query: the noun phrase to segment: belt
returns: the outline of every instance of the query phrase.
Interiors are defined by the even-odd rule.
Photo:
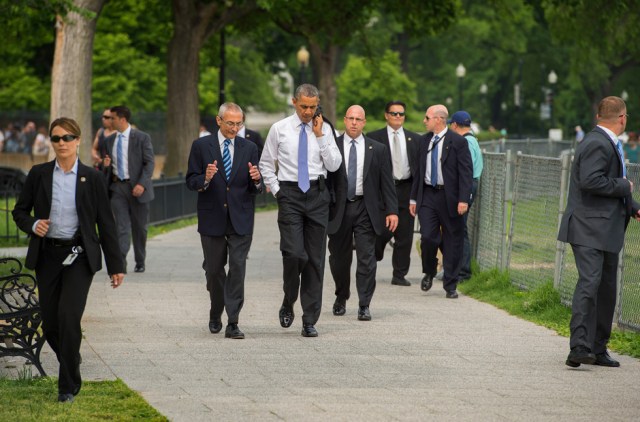
[[[279,181],[279,185],[282,186],[294,187],[298,187],[298,182],[288,181]],[[313,180],[309,182],[310,184],[310,186],[317,186],[318,184],[318,180]]]
[[[394,183],[396,186],[407,183],[411,183],[413,179],[411,177],[407,179],[403,179],[397,180],[399,179],[394,179]]]
[[[442,190],[446,187],[443,185],[435,185],[435,186],[427,184],[424,184],[424,186],[425,186],[432,189],[437,190]]]
[[[76,246],[81,243],[81,239],[79,237],[69,238],[71,239],[51,238],[45,237],[44,240],[45,245],[57,247],[61,247]]]
[[[128,182],[131,180],[129,179],[120,179],[115,175],[113,175],[112,178],[113,182],[119,182],[123,183]]]
[[[357,195],[352,198],[354,199],[347,199],[348,202],[355,202],[363,199],[363,195]]]

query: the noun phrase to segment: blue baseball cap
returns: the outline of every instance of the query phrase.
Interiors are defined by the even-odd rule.
[[[456,111],[447,122],[448,124],[455,123],[462,126],[470,126],[471,124],[471,117],[469,113],[465,111]]]

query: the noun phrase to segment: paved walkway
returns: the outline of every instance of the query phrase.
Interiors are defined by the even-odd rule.
[[[173,421],[261,420],[285,421],[490,420],[609,420],[637,420],[640,414],[640,361],[616,354],[623,367],[614,369],[586,365],[575,371],[564,365],[569,339],[464,296],[457,300],[446,300],[440,283],[426,294],[419,289],[420,267],[415,251],[410,273],[411,287],[391,286],[390,256],[386,257],[378,272],[378,285],[371,308],[373,319],[370,323],[356,321],[357,299],[348,301],[346,317],[332,316],[333,281],[326,266],[323,313],[317,326],[319,338],[301,338],[300,303],[296,303],[296,320],[290,329],[281,329],[277,318],[282,298],[280,258],[276,211],[257,213],[256,230],[248,264],[245,304],[239,325],[246,335],[246,340],[225,339],[223,333],[213,335],[208,332],[208,299],[201,267],[202,253],[195,227],[184,228],[149,240],[147,273],[128,275],[122,288],[111,290],[104,271],[95,276],[83,324],[84,332],[82,373],[85,380],[120,379],[139,392],[158,410]],[[46,346],[43,358],[45,369],[55,375],[57,366],[51,351]]]

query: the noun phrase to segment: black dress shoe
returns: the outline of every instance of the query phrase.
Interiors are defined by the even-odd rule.
[[[574,368],[578,367],[582,364],[594,364],[596,361],[596,357],[589,348],[582,346],[577,346],[572,348],[568,356],[566,361],[566,365]]]
[[[620,363],[617,361],[611,358],[611,356],[606,351],[603,353],[595,354],[596,358],[594,365],[596,365],[610,367],[620,367]]]
[[[58,397],[58,402],[63,403],[73,403],[74,399],[74,395],[70,393],[66,393],[64,394],[59,394]]]
[[[345,315],[346,311],[346,306],[336,301],[333,306],[333,315],[337,316],[341,316]]]
[[[301,333],[302,336],[307,337],[317,337],[318,333],[314,326],[310,324],[304,324]]]
[[[232,324],[228,324],[225,330],[225,338],[238,339],[244,339],[245,337],[244,333],[240,330],[237,323],[230,323]]]
[[[358,313],[358,320],[363,321],[369,321],[371,320],[371,316],[370,311],[368,306],[360,306]]]
[[[294,313],[292,308],[289,308],[283,305],[280,309],[279,314],[280,325],[284,328],[287,328],[291,326],[293,322],[294,318]]]
[[[209,323],[209,328],[210,332],[215,334],[220,332],[222,328],[222,322],[220,321],[210,320]]]
[[[421,282],[421,289],[426,292],[426,291],[430,290],[433,284],[433,276],[431,275],[425,274]]]
[[[134,272],[138,273],[142,273],[145,272],[145,266],[143,265],[136,265],[134,271]]]
[[[457,291],[453,290],[455,291],[452,291],[446,292],[446,298],[453,299],[457,299],[459,297]]]
[[[411,286],[411,283],[403,277],[403,278],[392,277],[391,283],[392,285],[405,286]]]

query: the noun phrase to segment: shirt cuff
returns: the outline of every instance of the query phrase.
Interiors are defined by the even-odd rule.
[[[36,220],[32,227],[32,231],[35,235],[36,233],[36,229],[37,225],[40,220],[39,218],[38,220]]]

